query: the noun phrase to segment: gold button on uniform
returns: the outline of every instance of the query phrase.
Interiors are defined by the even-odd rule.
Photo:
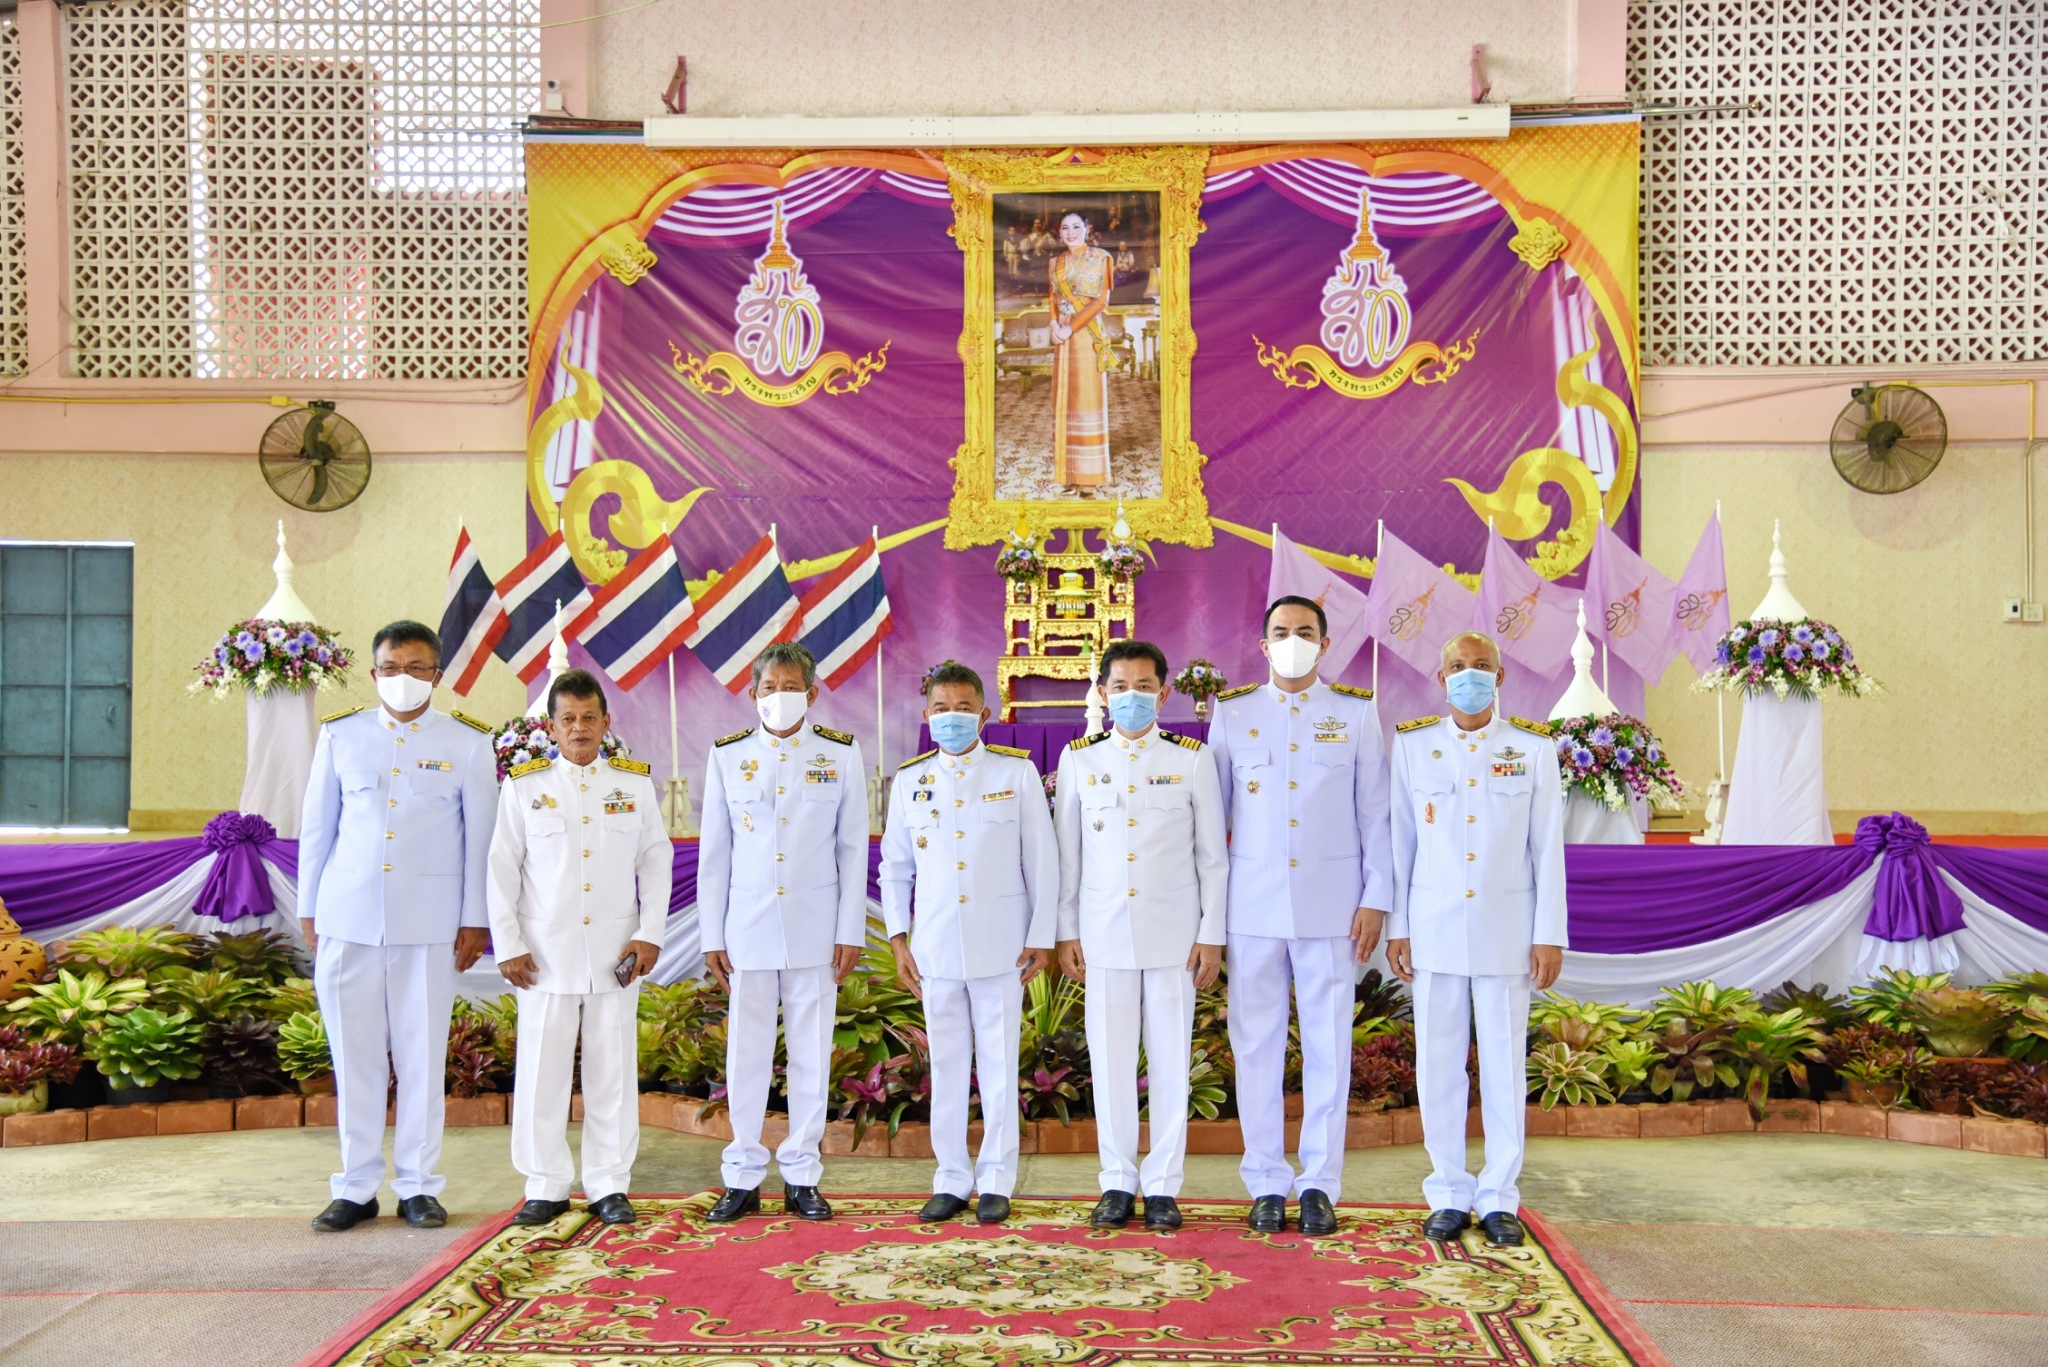
[[[1290,751],[1298,751],[1299,747],[1297,743],[1290,743],[1289,747]]]
[[[401,772],[400,768],[394,767],[391,772],[395,776],[399,775]]]
[[[1136,790],[1135,785],[1128,785],[1127,791],[1134,794]]]
[[[588,815],[581,817],[582,824],[589,824],[591,819]]]
[[[582,857],[589,858],[592,852],[585,848],[582,852]]]
[[[776,790],[778,794],[782,794],[786,793],[786,787],[782,786],[778,786]]]
[[[968,899],[966,894],[960,894],[958,898],[959,902],[964,904]]]
[[[964,870],[965,866],[964,861],[956,861],[956,868],[959,870]]]
[[[1135,827],[1137,823],[1134,818],[1129,818],[1127,821],[1127,827]]]
[[[786,858],[785,854],[779,851],[776,855],[776,862],[784,862]]]
[[[395,838],[395,833],[391,831],[386,831],[386,839],[389,840]]]
[[[1298,786],[1297,782],[1290,780],[1288,784],[1289,790],[1295,790]]]
[[[778,887],[776,890],[777,895],[780,896],[785,895],[785,889]]]
[[[1467,783],[1469,788],[1470,787],[1476,786],[1476,778],[1468,778]]]
[[[1256,727],[1249,730],[1249,737],[1255,739],[1259,733]]]
[[[583,890],[586,892],[592,891],[590,883],[583,885]]]
[[[388,800],[388,806],[394,808],[398,805],[397,800],[394,798]]]
[[[1466,819],[1468,824],[1472,824],[1476,823],[1476,815],[1468,815]]]
[[[1300,860],[1291,858],[1289,862],[1290,867],[1298,867],[1299,861]]]
[[[388,864],[383,865],[383,872],[391,872],[391,865],[387,863]]]
[[[1298,819],[1290,818],[1289,823],[1290,827],[1298,827],[1299,823]]]
[[[964,804],[962,799],[957,798],[953,801],[956,808],[963,806]]]
[[[1135,862],[1135,853],[1133,852],[1127,854],[1127,862]]]
[[[587,916],[583,918],[583,924],[587,925],[591,924],[591,918]]]
[[[1468,852],[1466,856],[1467,861],[1472,862],[1476,861],[1476,853]]]
[[[1466,893],[1467,898],[1471,898],[1475,896],[1475,894],[1473,890],[1468,889]]]
[[[1127,896],[1134,897],[1138,894],[1135,887],[1128,890]]]
[[[1468,751],[1476,752],[1477,748],[1478,748],[1476,744],[1468,744]]]

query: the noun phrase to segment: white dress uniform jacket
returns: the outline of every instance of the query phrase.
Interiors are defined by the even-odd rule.
[[[859,746],[849,734],[813,725],[782,739],[755,728],[718,740],[709,753],[703,806],[699,877],[699,917],[703,952],[725,951],[736,968],[779,970],[829,965],[835,944],[865,944],[868,827],[865,776]]]
[[[497,800],[496,772],[485,726],[431,710],[410,722],[399,722],[381,708],[342,713],[321,725],[303,807],[300,843],[300,917],[314,919],[317,935],[368,945],[453,944],[458,927],[486,927],[485,869]]]
[[[1474,733],[1461,732],[1450,719],[1428,717],[1398,725],[1392,763],[1395,897],[1386,930],[1389,939],[1409,938],[1415,968],[1460,975],[1527,975],[1532,943],[1568,947],[1562,830],[1564,807],[1555,748],[1546,725],[1496,717]]]
[[[900,766],[893,784],[882,847],[880,882],[885,923],[890,936],[907,933],[920,975],[964,980],[1014,973],[1024,948],[1053,948],[1060,890],[1058,846],[1039,773],[1024,750],[978,744],[960,756],[930,751]]]
[[[1087,965],[1116,969],[1184,967],[1195,943],[1224,945],[1228,872],[1222,801],[1216,768],[1206,746],[1156,729],[1134,739],[1114,730],[1076,741],[1062,752],[1055,792],[1061,875],[1058,939],[1080,939]]]
[[[1297,694],[1285,693],[1272,683],[1231,691],[1219,698],[1209,740],[1221,779],[1230,839],[1229,933],[1295,939],[1348,937],[1357,907],[1390,907],[1392,889],[1386,746],[1369,691],[1318,682]]]

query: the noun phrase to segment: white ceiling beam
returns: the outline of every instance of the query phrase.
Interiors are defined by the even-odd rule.
[[[703,148],[802,148],[1035,147],[1346,142],[1424,139],[1496,139],[1508,136],[1511,111],[1505,103],[1432,109],[1228,112],[1079,115],[851,117],[846,118],[666,116],[644,120],[644,138],[648,146]]]

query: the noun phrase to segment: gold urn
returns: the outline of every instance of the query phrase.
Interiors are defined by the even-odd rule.
[[[23,935],[17,922],[6,912],[4,903],[0,903],[0,1003],[25,994],[29,986],[39,982],[47,964],[45,951],[39,943]]]

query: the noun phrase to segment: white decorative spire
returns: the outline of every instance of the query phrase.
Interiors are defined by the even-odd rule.
[[[1126,519],[1121,495],[1118,500],[1116,518],[1110,533],[1113,543],[1120,545],[1129,543],[1133,537],[1133,531]]]
[[[1550,719],[1554,721],[1587,716],[1606,716],[1619,710],[1594,680],[1591,670],[1595,652],[1585,629],[1585,607],[1581,598],[1577,611],[1577,632],[1571,651],[1573,678],[1567,689],[1551,710]]]
[[[569,669],[570,663],[564,628],[565,624],[561,600],[557,599],[553,623],[554,636],[550,643],[548,653],[548,678],[549,684]],[[541,717],[547,715],[547,691],[544,687],[530,704],[525,715],[531,717]]]
[[[1773,618],[1785,621],[1797,621],[1809,615],[1790,590],[1787,583],[1787,561],[1781,546],[1779,523],[1774,519],[1773,532],[1773,548],[1769,563],[1770,587],[1763,599],[1752,613],[1751,618]]]
[[[1104,730],[1105,704],[1096,682],[1099,672],[1095,650],[1091,642],[1088,654],[1088,682],[1085,695],[1085,734],[1092,735]]]
[[[313,613],[292,587],[295,567],[287,552],[284,526],[281,518],[277,524],[277,555],[272,564],[276,582],[273,593],[256,614],[257,618],[294,623],[311,623],[316,620]]]

